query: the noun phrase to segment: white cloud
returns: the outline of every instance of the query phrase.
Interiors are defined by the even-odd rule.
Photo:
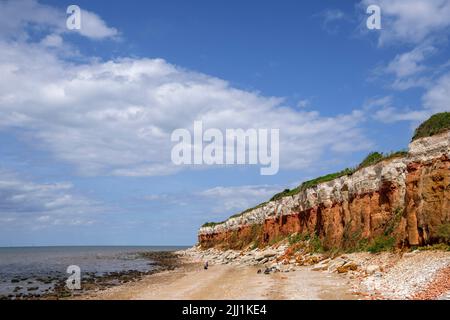
[[[377,99],[371,100],[367,103],[368,110],[373,110],[373,117],[378,120],[387,123],[399,121],[412,121],[415,123],[426,119],[435,113],[442,112],[450,112],[450,99],[449,95],[450,89],[450,71],[433,82],[428,84],[428,88],[422,98],[422,103],[423,107],[419,109],[403,108],[394,107],[392,104],[392,97],[389,96]]]
[[[385,96],[381,97],[377,97],[369,99],[365,102],[363,106],[364,110],[372,115],[372,118],[385,123],[390,123],[400,121],[413,121],[415,122],[424,120],[427,116],[428,112],[421,110],[413,110],[409,108],[405,108],[401,109],[393,106],[394,100],[392,96]]]
[[[442,75],[446,69],[446,64],[434,66],[427,64],[430,57],[442,51],[442,46],[446,46],[450,28],[450,0],[412,0],[408,1],[398,0],[363,0],[360,5],[365,6],[376,4],[381,7],[382,22],[383,28],[379,34],[379,46],[390,44],[401,45],[414,45],[413,49],[397,55],[386,66],[375,69],[375,73],[379,76],[393,75],[395,77],[389,87],[395,90],[405,90],[413,88],[424,88],[426,92],[422,98],[422,106],[415,108],[401,108],[392,106],[391,101],[378,105],[379,109],[375,111],[374,118],[384,122],[407,121],[419,122],[425,119],[433,113],[450,110],[447,94],[450,88],[448,75]]]
[[[434,86],[433,86],[427,91],[422,100],[425,107],[433,113],[446,111],[450,111],[450,72],[445,74],[439,78],[436,82]]]
[[[49,34],[51,35],[47,35],[41,42],[44,46],[51,47],[61,47],[63,43],[63,40],[61,36],[56,34]]]
[[[53,41],[55,35],[61,35],[76,32],[88,38],[95,39],[113,38],[118,36],[118,31],[114,28],[107,26],[106,22],[96,14],[82,8],[81,17],[81,30],[68,30],[66,26],[66,21],[68,16],[65,11],[54,7],[42,4],[35,0],[2,0],[0,3],[0,37],[10,39],[19,39],[23,40],[29,38],[27,31],[33,29],[43,31],[47,31],[53,34]]]
[[[201,192],[197,193],[198,196],[215,200],[216,204],[211,210],[215,213],[219,213],[242,210],[253,206],[256,204],[269,200],[272,196],[280,191],[280,187],[271,185],[247,185],[245,186],[234,186],[228,187],[220,186],[205,190]]]
[[[0,71],[3,76],[0,80],[0,128],[17,127],[27,129],[29,142],[49,151],[57,158],[73,165],[86,175],[105,175],[146,176],[171,174],[183,168],[172,165],[170,158],[170,133],[177,128],[192,128],[194,120],[202,120],[206,128],[211,127],[223,130],[227,128],[281,128],[281,168],[303,168],[313,165],[325,150],[340,152],[365,149],[371,145],[364,136],[360,125],[364,120],[364,114],[358,111],[334,117],[323,117],[315,111],[308,112],[283,106],[283,99],[263,96],[258,93],[235,89],[223,80],[177,67],[161,59],[121,59],[103,62],[90,62],[76,65],[63,60],[43,45],[20,42],[2,41],[0,45]]]
[[[393,75],[393,80],[389,87],[395,90],[405,90],[417,87],[425,87],[431,84],[432,78],[430,74],[429,74],[433,69],[425,64],[426,60],[438,50],[434,46],[426,44],[422,44],[409,51],[397,55],[385,66],[379,67],[374,70],[375,77],[384,78],[388,75]]]
[[[373,117],[378,120],[386,123],[390,123],[400,121],[422,121],[426,119],[429,115],[428,111],[420,110],[403,109],[399,109],[392,107],[385,107],[380,110],[376,111]]]
[[[379,5],[381,9],[382,23],[382,28],[379,40],[380,45],[402,42],[418,44],[422,42],[428,37],[437,33],[448,34],[450,23],[450,0],[364,0],[361,2],[364,7],[374,4]]]
[[[299,101],[298,100],[297,107],[301,108],[305,108],[309,106],[311,105],[309,104],[311,104],[309,99],[303,99]]]
[[[89,38],[95,39],[112,38],[116,37],[120,33],[118,33],[117,29],[107,26],[104,20],[102,20],[99,16],[94,13],[85,10],[81,10],[81,26],[80,30],[77,30],[80,34]]]
[[[425,59],[436,50],[433,46],[418,46],[411,51],[401,54],[397,55],[387,66],[385,71],[388,73],[392,73],[398,78],[403,78],[411,76],[421,72],[427,68],[421,64]]]
[[[94,215],[102,210],[100,205],[82,196],[75,193],[71,184],[65,183],[54,183],[44,184],[31,182],[19,177],[11,172],[0,170],[0,220],[4,223],[2,226],[6,227],[12,224],[23,226],[29,226],[33,228],[39,228],[54,225],[92,224],[94,220]]]

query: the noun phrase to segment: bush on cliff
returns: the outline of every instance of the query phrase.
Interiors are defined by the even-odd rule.
[[[384,235],[380,235],[382,236],[377,237],[368,245],[367,250],[368,251],[372,253],[376,253],[393,249],[395,246],[395,238],[391,236]]]
[[[449,243],[450,245],[450,223],[446,223],[439,226],[439,227],[437,231],[437,235],[440,240],[446,243]]]
[[[356,169],[356,170],[369,166],[374,165],[384,160],[388,160],[397,157],[402,157],[407,155],[407,151],[403,150],[399,151],[387,153],[372,152],[368,154],[364,160],[360,163]]]
[[[223,221],[219,222],[207,222],[202,225],[202,227],[213,227],[220,224],[224,223],[226,221]]]
[[[307,181],[303,182],[298,188],[298,191],[302,191],[312,187],[314,187],[321,183],[327,182],[344,176],[353,174],[355,170],[348,168],[344,169],[344,170],[326,175]]]
[[[414,135],[412,139],[413,141],[419,138],[427,137],[444,132],[450,129],[450,112],[445,112],[441,113],[437,113],[432,116],[427,120],[420,125],[415,131]]]
[[[359,167],[364,167],[369,166],[373,164],[377,163],[383,159],[384,157],[382,153],[376,152],[370,152],[366,157],[359,165]]]

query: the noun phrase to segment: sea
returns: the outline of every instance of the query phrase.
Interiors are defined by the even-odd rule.
[[[0,247],[0,296],[7,297],[21,293],[25,294],[30,291],[42,293],[51,292],[57,281],[68,278],[67,268],[74,265],[80,267],[81,275],[86,274],[100,276],[115,272],[136,271],[145,272],[154,269],[152,261],[142,256],[140,253],[160,251],[174,251],[188,248],[183,246],[56,246],[52,247]]]

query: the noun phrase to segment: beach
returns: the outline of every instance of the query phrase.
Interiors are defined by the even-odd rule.
[[[258,266],[211,265],[206,271],[200,262],[192,263],[186,263],[181,267],[175,270],[162,272],[147,276],[138,281],[96,292],[83,296],[82,299],[108,300],[112,299],[127,300],[179,300],[192,299],[196,300],[273,299],[298,299],[307,300],[330,299],[336,300],[347,299],[354,299],[358,297],[351,293],[351,289],[345,280],[335,275],[327,275],[311,271],[307,268],[301,268],[295,271],[287,273],[276,273],[270,274],[258,273]]]
[[[273,246],[268,248],[245,251],[236,251],[232,250],[222,251],[214,249],[203,250],[196,247],[174,253],[178,260],[176,268],[145,276],[138,280],[104,289],[92,290],[73,299],[108,300],[234,300],[238,299],[251,300],[343,300],[366,299],[370,300],[399,299],[433,299],[446,300],[450,298],[450,252],[439,250],[400,252],[383,252],[375,254],[364,252],[338,255],[331,257],[321,254],[307,254],[300,259],[287,259],[285,246]],[[202,267],[205,261],[210,262],[207,271]]]

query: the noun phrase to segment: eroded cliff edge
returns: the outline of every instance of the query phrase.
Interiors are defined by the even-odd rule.
[[[286,236],[296,233],[316,238],[325,249],[342,248],[353,248],[381,237],[388,237],[398,246],[413,246],[430,244],[440,241],[439,228],[450,223],[450,130],[436,135],[417,139],[410,143],[408,153],[404,156],[392,158],[358,170],[351,174],[302,190],[296,194],[272,201],[218,224],[202,227],[197,235],[201,248],[242,249],[248,247],[269,245]]]

